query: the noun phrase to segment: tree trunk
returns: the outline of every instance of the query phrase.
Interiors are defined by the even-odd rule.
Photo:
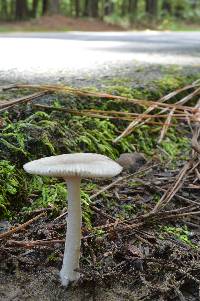
[[[44,15],[48,14],[49,6],[49,0],[43,0],[42,3],[42,15]]]
[[[100,17],[102,21],[104,19],[105,9],[105,0],[101,0],[100,3]]]
[[[31,15],[34,19],[35,18],[37,17],[37,12],[39,1],[40,0],[33,0],[32,6],[32,10]]]
[[[59,5],[60,3],[59,2],[61,1],[57,0],[49,0],[48,9],[48,13],[52,15],[54,14],[58,14],[59,12]]]
[[[110,1],[109,0],[105,0],[104,7],[104,15],[106,16],[110,14]]]
[[[85,0],[84,7],[84,9],[83,16],[87,17],[90,16],[90,1],[89,0]]]
[[[125,16],[127,13],[128,8],[127,3],[127,1],[123,1],[121,5],[121,9],[120,14],[121,16]]]
[[[171,2],[170,0],[164,0],[162,5],[162,9],[164,12],[169,14],[172,13],[172,9]]]
[[[79,17],[80,15],[80,0],[75,0],[75,11],[76,17]]]
[[[138,4],[138,0],[129,0],[129,6],[128,7],[129,13],[137,14]]]
[[[146,13],[150,16],[158,17],[157,16],[158,10],[158,1],[156,0],[146,0]]]
[[[16,7],[15,9],[16,5],[16,4],[13,0],[10,4],[10,14],[9,12],[10,19],[13,19],[11,20],[15,19],[15,13]]]
[[[174,14],[176,18],[180,18],[181,19],[183,15],[184,9],[184,7],[181,2],[179,4],[178,2],[175,6],[174,10]]]
[[[26,0],[16,0],[15,5],[15,19],[18,20],[22,20],[27,18],[28,14],[27,4]]]
[[[91,17],[96,18],[99,16],[98,5],[98,0],[92,0],[90,1],[91,9]]]
[[[4,21],[5,20],[8,18],[8,8],[7,1],[3,0],[1,0],[1,17]]]
[[[136,16],[137,18],[138,6],[138,0],[129,0],[129,4],[128,8],[130,16],[130,23],[132,24],[135,20]]]

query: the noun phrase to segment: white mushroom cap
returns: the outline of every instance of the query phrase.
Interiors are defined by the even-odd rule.
[[[48,157],[39,159],[40,160],[35,160],[24,165],[25,171],[31,174],[35,174],[39,175],[59,177],[66,178],[80,176],[78,177],[101,178],[107,178],[112,177],[117,175],[122,171],[122,167],[119,164],[107,157],[102,155],[90,153],[77,153],[73,154],[66,154],[55,156]]]

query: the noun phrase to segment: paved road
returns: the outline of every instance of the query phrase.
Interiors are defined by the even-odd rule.
[[[4,79],[30,81],[34,78],[53,81],[58,81],[68,76],[79,76],[83,74],[86,76],[97,70],[101,73],[109,73],[112,68],[118,66],[133,66],[139,64],[161,64],[166,65],[171,64],[200,66],[200,32],[162,32],[147,31],[143,32],[102,32],[96,33],[80,32],[58,33],[22,33],[0,34],[0,79]]]

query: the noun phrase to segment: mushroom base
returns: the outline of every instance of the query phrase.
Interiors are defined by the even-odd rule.
[[[77,176],[72,178],[66,179],[68,190],[68,206],[67,227],[67,231],[66,238],[64,255],[62,268],[60,272],[60,276],[62,285],[67,286],[71,282],[76,281],[80,278],[80,273],[74,270],[79,268],[80,251],[81,239],[81,234],[82,214],[81,210],[80,189],[80,184],[81,180]]]

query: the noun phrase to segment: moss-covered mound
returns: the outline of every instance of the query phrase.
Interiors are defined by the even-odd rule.
[[[112,141],[118,136],[128,124],[127,121],[92,118],[87,116],[75,116],[64,112],[52,111],[42,111],[29,105],[20,105],[11,110],[3,113],[1,117],[3,121],[0,131],[0,217],[5,218],[12,217],[13,213],[22,209],[27,210],[31,210],[40,207],[44,207],[50,204],[59,209],[63,207],[66,193],[65,185],[56,179],[43,178],[30,176],[23,171],[23,164],[28,161],[42,157],[65,153],[82,152],[93,152],[103,154],[115,159],[123,152],[139,151],[144,153],[148,156],[155,155],[156,143],[161,127],[160,126],[144,125],[135,129],[132,134],[122,139],[116,145]],[[47,103],[53,106],[58,107],[62,106],[78,110],[92,108],[104,110],[113,110],[135,112],[142,112],[142,108],[129,103],[112,100],[84,97],[77,97],[70,95],[58,94],[54,94],[49,96],[45,96],[34,102],[41,103]],[[140,87],[138,89],[130,87],[127,81],[119,86],[116,81],[110,82],[107,88],[107,92],[128,97],[146,99],[156,100],[165,94],[194,80],[194,78],[179,77],[175,78],[167,76],[166,78],[153,83],[151,89]],[[177,125],[176,130],[171,128],[161,146],[171,159],[177,158],[180,153],[185,154],[189,144],[187,137],[178,133],[183,133],[183,129]],[[30,94],[30,90],[14,90],[8,91],[1,95],[1,99],[7,99],[17,97],[26,94]],[[179,98],[184,96],[183,94],[178,96]],[[89,198],[86,194],[85,199]],[[177,101],[176,97],[173,101]]]

